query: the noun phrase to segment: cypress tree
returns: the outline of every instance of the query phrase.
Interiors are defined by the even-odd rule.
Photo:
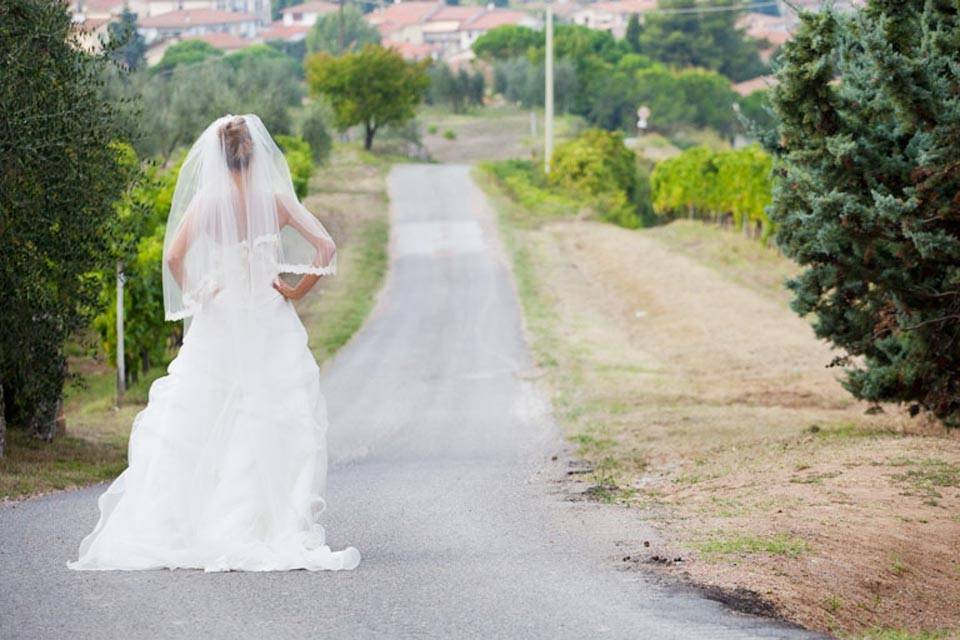
[[[960,67],[960,28],[956,3],[943,0],[909,3],[898,0],[873,0],[853,15],[826,11],[804,14],[794,39],[786,44],[771,101],[780,121],[768,144],[778,157],[771,218],[778,226],[776,238],[783,251],[805,268],[789,285],[794,294],[793,307],[800,315],[812,315],[816,333],[846,352],[831,364],[846,367],[845,386],[859,399],[908,403],[913,414],[926,409],[954,427],[960,423]]]

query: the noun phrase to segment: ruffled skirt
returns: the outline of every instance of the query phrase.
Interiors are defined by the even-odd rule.
[[[307,335],[292,305],[270,288],[253,297],[222,293],[197,314],[167,375],[152,384],[147,407],[136,416],[130,436],[128,466],[99,498],[100,521],[80,545],[79,559],[67,565],[76,570],[124,570],[166,568],[195,568],[210,571],[335,570],[355,568],[361,559],[357,549],[330,550],[318,518],[325,506],[326,448],[326,405],[319,386],[319,368],[307,345]]]

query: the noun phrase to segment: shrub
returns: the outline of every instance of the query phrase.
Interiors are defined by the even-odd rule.
[[[556,148],[551,159],[550,184],[593,201],[603,218],[625,227],[639,227],[639,219],[637,214],[638,182],[635,152],[625,147],[622,133],[591,129],[582,133],[576,138],[560,145]]]
[[[728,220],[750,232],[758,225],[765,239],[773,229],[765,210],[771,200],[771,180],[772,158],[757,146],[734,150],[716,151],[701,145],[687,150],[675,157],[662,161],[655,166],[650,178],[654,212],[662,216],[682,216],[719,221]]]
[[[313,161],[318,164],[322,164],[326,162],[332,150],[332,137],[327,126],[327,115],[322,107],[317,103],[311,100],[305,109],[299,124],[299,135],[310,147]]]
[[[277,144],[283,152],[290,170],[291,177],[297,197],[301,199],[305,198],[309,191],[309,183],[314,168],[310,146],[304,139],[294,136],[278,135],[274,137]]]

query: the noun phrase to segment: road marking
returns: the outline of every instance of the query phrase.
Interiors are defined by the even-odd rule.
[[[486,251],[486,245],[480,225],[475,221],[470,221],[424,221],[396,223],[394,227],[394,253],[397,257],[409,255],[461,255]]]

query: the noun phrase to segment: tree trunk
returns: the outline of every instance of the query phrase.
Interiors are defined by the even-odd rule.
[[[2,377],[0,377],[0,459],[4,456],[5,449],[6,423],[5,411],[4,392]]]
[[[63,435],[66,429],[63,400],[63,382],[66,378],[67,370],[66,362],[62,360],[60,383],[55,393],[51,393],[49,397],[40,400],[36,405],[32,414],[27,421],[30,433],[35,437],[47,442],[52,442],[56,436]]]
[[[366,122],[365,127],[365,131],[364,150],[370,151],[372,147],[372,143],[377,129],[376,126]]]

